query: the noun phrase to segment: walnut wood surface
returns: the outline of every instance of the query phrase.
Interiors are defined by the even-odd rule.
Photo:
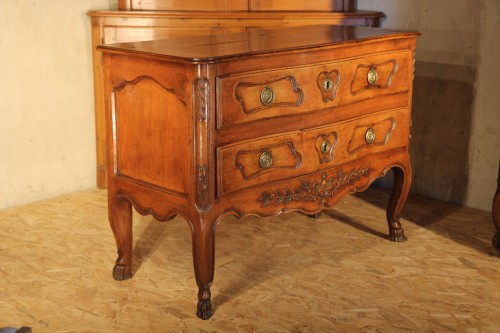
[[[210,288],[214,278],[215,232],[221,219],[227,215],[264,217],[294,211],[315,214],[333,205],[346,194],[364,190],[376,179],[392,169],[395,176],[393,191],[387,210],[389,239],[399,242],[407,240],[399,220],[411,183],[411,171],[409,151],[413,65],[416,34],[358,28],[316,26],[300,29],[288,29],[216,36],[101,46],[104,62],[104,97],[106,101],[109,215],[119,254],[112,274],[118,281],[130,277],[132,270],[132,205],[140,214],[150,214],[162,221],[177,215],[183,216],[191,228],[195,277],[199,289],[197,315],[206,320],[213,314]],[[295,100],[297,92],[302,91],[302,102],[283,105],[279,115],[265,113],[273,108],[251,112],[241,105],[268,104],[256,91],[241,87],[263,89],[277,82],[276,92],[288,94]],[[334,69],[340,74],[336,103],[325,102],[316,78]],[[364,76],[368,86],[356,95],[352,90],[352,82],[362,81]],[[379,70],[378,79],[370,83],[368,72],[360,72],[359,67]],[[226,115],[236,114],[243,120],[220,127]],[[249,36],[254,50],[238,43]],[[372,141],[366,140],[368,128],[376,134]],[[284,37],[296,34],[297,40],[287,42]],[[308,112],[294,112],[305,105]],[[277,80],[284,74],[294,79]],[[252,127],[252,132],[241,131]]]
[[[361,26],[379,26],[384,14],[380,12],[350,10],[353,4],[349,5],[349,12],[340,12],[322,11],[308,12],[297,10],[290,4],[290,11],[245,11],[248,6],[248,1],[227,1],[227,7],[219,10],[217,6],[221,1],[215,3],[215,8],[206,7],[206,4],[214,4],[209,1],[144,1],[122,0],[119,4],[122,11],[90,11],[92,26],[92,52],[93,60],[96,133],[97,185],[102,188],[106,187],[106,143],[103,89],[103,73],[101,53],[96,50],[97,45],[115,43],[162,39],[176,37],[210,34],[222,34],[234,32],[250,31],[256,28],[276,28],[286,26],[302,26],[324,24],[341,24]],[[158,7],[161,3],[169,5],[175,11],[160,11]],[[141,4],[140,11],[135,10],[134,5]],[[200,5],[211,11],[200,11]],[[145,11],[147,6],[154,11]]]
[[[416,33],[375,28],[325,25],[317,25],[315,26],[268,29],[254,29],[249,31],[224,34],[218,34],[141,42],[120,43],[99,46],[100,51],[105,49],[111,52],[118,53],[127,52],[127,54],[147,54],[148,57],[155,56],[173,61],[206,62],[211,62],[254,55],[264,55],[269,53],[299,51],[305,49],[311,50],[315,48],[334,49],[345,46],[349,43],[358,43],[362,41],[379,41],[387,38],[387,34],[391,34],[391,39],[402,38],[415,35]],[[383,72],[388,74],[384,81],[386,86],[390,82],[390,78],[397,68],[397,62],[388,60]],[[374,65],[381,67],[382,64],[375,63]],[[371,67],[371,64],[360,65]]]

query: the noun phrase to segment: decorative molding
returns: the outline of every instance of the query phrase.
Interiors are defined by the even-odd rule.
[[[336,99],[336,96],[339,85],[340,84],[341,76],[340,72],[336,69],[329,72],[324,71],[319,74],[317,80],[317,84],[322,94],[322,99],[325,103],[333,101]],[[325,80],[331,79],[332,86],[326,89],[325,84]]]
[[[167,91],[177,96],[173,88],[168,88],[166,87],[160,82],[154,78],[150,76],[142,75],[143,76],[139,76],[134,79],[129,81],[125,80],[121,81],[117,86],[113,87],[112,92],[115,93],[120,91],[124,89],[126,86],[131,85],[136,85],[141,82],[144,81],[152,81],[157,84],[166,91]],[[180,100],[185,106],[185,101]]]
[[[116,201],[125,199],[129,201],[137,212],[142,216],[146,216],[150,215],[154,217],[158,221],[162,222],[169,221],[176,217],[178,215],[183,217],[189,223],[191,223],[185,216],[184,212],[178,211],[174,209],[169,210],[167,214],[160,214],[151,207],[143,208],[148,206],[143,206],[139,198],[130,196],[122,193],[118,193],[113,200],[113,205]]]
[[[394,76],[398,70],[398,64],[396,59],[392,59],[385,62],[376,64],[372,64],[368,65],[362,64],[357,66],[354,77],[351,83],[350,88],[351,94],[355,96],[367,90],[372,89],[385,89],[391,86],[392,80]],[[376,70],[381,67],[388,66],[392,65],[392,69],[390,69],[390,72],[386,82],[382,84],[370,84],[366,81],[366,77],[367,73],[371,68]],[[363,82],[360,88],[356,87],[356,82],[359,87],[359,82]],[[358,75],[362,75],[361,79]],[[359,74],[360,72],[365,74]]]
[[[333,160],[334,152],[338,144],[338,134],[334,131],[327,134],[322,134],[317,137],[315,141],[315,149],[318,154],[319,162],[322,164],[330,162]],[[322,145],[325,141],[329,141],[330,149],[324,154],[322,150]]]
[[[337,174],[336,177],[327,178],[327,174],[323,172],[321,181],[312,184],[307,180],[302,182],[300,186],[293,189],[288,188],[283,191],[277,190],[270,193],[266,192],[262,193],[261,197],[256,200],[262,203],[262,209],[271,204],[274,204],[274,206],[285,205],[293,201],[310,202],[319,202],[320,207],[324,206],[328,199],[338,192],[357,181],[363,177],[366,177],[374,170],[370,167],[363,167],[365,168],[355,169],[345,174],[341,169]]]
[[[254,82],[240,82],[236,85],[235,92],[235,96],[241,105],[244,112],[250,115],[266,109],[280,107],[296,107],[302,105],[304,98],[304,93],[302,89],[300,89],[294,76],[287,76],[285,77],[269,81],[253,83]],[[250,108],[250,109],[246,106],[244,98],[250,98],[252,100],[256,99],[260,100],[260,89],[259,92],[259,96],[254,96],[250,97],[247,95],[244,97],[242,90],[245,88],[260,87],[263,89],[266,87],[271,87],[281,81],[289,81],[291,89],[289,95],[296,94],[298,99],[294,102],[280,102],[278,97],[278,101],[268,104],[263,104],[257,107]]]
[[[205,212],[209,210],[210,206],[209,195],[208,170],[208,166],[204,165],[197,168],[197,189],[196,204],[196,208],[200,211]]]
[[[244,150],[240,151],[236,154],[235,163],[236,166],[240,171],[245,180],[250,180],[263,174],[278,169],[287,169],[291,170],[299,168],[302,162],[302,156],[296,149],[294,145],[291,141],[286,141],[260,149],[250,150]],[[252,166],[250,166],[242,160],[245,155],[250,155],[256,166],[259,165],[259,156],[264,152],[268,152],[272,155],[274,150],[275,152],[282,147],[285,147],[285,152],[289,152],[294,160],[289,165],[282,165],[272,166],[266,169],[263,169],[259,166],[257,171],[247,171]],[[284,160],[287,158],[282,155],[284,154],[279,154],[280,160]]]
[[[205,77],[197,77],[193,83],[193,95],[194,93],[193,99],[195,103],[195,110],[197,110],[197,119],[200,121],[207,121],[208,115],[209,105],[210,91],[210,87],[209,80]]]
[[[374,123],[359,125],[354,128],[352,136],[348,144],[347,149],[348,153],[352,155],[358,152],[363,149],[373,146],[381,146],[385,145],[389,142],[391,135],[394,130],[396,126],[396,121],[392,116],[381,121]],[[374,143],[367,143],[365,139],[365,132],[370,128],[374,129],[378,133],[385,130],[385,134],[382,140],[378,140],[379,136],[376,137]],[[360,137],[362,139],[361,143],[357,142]]]

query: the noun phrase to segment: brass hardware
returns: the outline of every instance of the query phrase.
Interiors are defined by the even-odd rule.
[[[272,155],[268,152],[266,151],[262,153],[259,158],[259,164],[262,169],[267,169],[271,167],[272,165],[273,160],[272,159]]]
[[[367,76],[367,80],[370,85],[374,85],[377,82],[378,78],[378,74],[374,66],[368,71]]]
[[[368,128],[367,132],[366,130],[365,139],[368,144],[369,144],[373,143],[375,140],[376,134],[373,128]]]
[[[267,105],[272,104],[275,98],[275,94],[274,90],[270,87],[264,87],[261,92],[260,98],[262,103],[265,105]]]
[[[325,91],[329,91],[333,89],[334,85],[334,83],[332,79],[328,77],[326,77],[323,82],[323,90]]]
[[[327,154],[330,150],[331,149],[331,145],[329,141],[327,140],[326,140],[322,142],[320,146],[320,150],[323,154]]]

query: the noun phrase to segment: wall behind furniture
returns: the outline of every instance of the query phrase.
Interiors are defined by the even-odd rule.
[[[100,0],[69,1],[64,0],[1,0],[0,8],[0,209],[95,186],[95,137],[94,130],[90,22],[85,13],[90,9],[107,9],[111,6],[116,6],[116,1]]]
[[[460,203],[490,211],[495,190],[500,152],[500,92],[497,82],[500,76],[500,2],[496,0],[409,0],[403,1],[381,0],[358,0],[358,9],[377,9],[385,12],[387,17],[382,26],[386,28],[419,30],[422,34],[417,43],[416,66],[414,87],[412,142],[411,148],[413,169],[413,192],[433,198]]]

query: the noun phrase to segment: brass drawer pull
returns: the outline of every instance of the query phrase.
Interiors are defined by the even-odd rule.
[[[272,157],[272,155],[268,152],[266,151],[262,153],[259,158],[259,164],[262,169],[267,169],[271,167],[273,162]]]
[[[326,140],[321,143],[320,148],[321,153],[326,154],[330,152],[331,146],[330,142],[327,140]]]
[[[373,128],[368,128],[365,135],[365,139],[368,144],[370,144],[374,142],[376,137],[376,134]]]
[[[376,69],[374,68],[376,67],[371,67],[367,74],[367,80],[369,85],[373,85],[377,82],[378,78],[378,74]]]
[[[265,105],[267,105],[272,104],[275,99],[275,94],[274,90],[270,87],[264,87],[261,92],[260,98],[262,103]]]

